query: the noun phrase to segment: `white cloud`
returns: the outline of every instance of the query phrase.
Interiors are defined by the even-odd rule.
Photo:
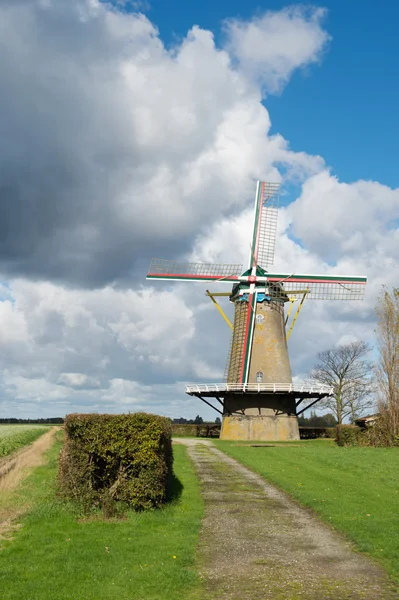
[[[188,344],[194,334],[193,313],[177,295],[160,290],[153,292],[147,289],[140,291],[117,290],[109,287],[99,290],[71,290],[49,283],[30,282],[26,281],[13,281],[14,304],[5,303],[10,312],[7,319],[1,321],[0,351],[4,349],[4,356],[15,346],[19,349],[22,341],[31,352],[29,367],[43,368],[43,373],[51,373],[52,366],[58,368],[69,383],[77,385],[76,373],[110,369],[111,353],[116,348],[125,361],[119,368],[133,370],[131,362],[142,357],[147,361],[157,353],[160,357],[160,364],[169,364],[174,356],[176,365],[184,355],[183,344]],[[25,328],[17,328],[15,323],[25,323]],[[84,367],[84,371],[73,369],[78,365]],[[24,355],[20,363],[27,363]]]
[[[226,20],[225,27],[228,42],[227,46],[232,56],[237,59],[241,69],[263,85],[266,91],[273,93],[281,91],[288,81],[295,69],[302,68],[310,64],[319,62],[330,37],[322,25],[326,12],[323,8],[308,7],[300,6],[291,6],[276,12],[269,11],[262,15],[249,21],[243,21],[236,19]]]
[[[94,0],[56,0],[45,5],[33,0],[0,5],[0,35],[7,52],[0,55],[0,70],[3,92],[0,102],[0,120],[3,134],[0,140],[0,170],[4,208],[1,221],[0,268],[8,277],[23,276],[62,281],[81,286],[99,286],[128,278],[151,253],[150,246],[177,254],[190,251],[192,238],[206,228],[206,224],[243,207],[251,195],[254,179],[279,179],[278,164],[297,177],[316,172],[324,165],[320,158],[292,152],[281,135],[270,136],[270,117],[260,101],[260,91],[245,68],[236,69],[230,59],[236,42],[232,33],[226,48],[216,47],[212,33],[195,26],[173,50],[166,50],[155,26],[142,14],[124,14]],[[301,57],[291,64],[290,71],[314,59],[301,49],[309,26],[312,31],[319,19],[316,14],[282,12],[280,19],[289,27],[303,25],[303,33],[292,41],[293,52],[297,46]],[[261,26],[274,28],[276,14],[266,13]],[[287,35],[285,26],[275,31],[272,46]],[[259,28],[257,19],[241,26]],[[282,77],[289,78],[286,66],[282,65]],[[273,63],[273,72],[280,73],[279,66]],[[266,52],[265,64],[272,60]]]
[[[386,186],[377,182],[360,180],[350,184],[340,182],[327,171],[323,171],[305,181],[300,198],[290,206],[289,212],[292,219],[294,232],[310,250],[327,259],[334,260],[356,257],[358,260],[379,252],[380,248],[386,250],[389,238],[391,250],[398,243],[397,228],[394,223],[399,214],[399,190],[393,190]],[[315,215],[310,222],[308,217],[309,214]]]
[[[287,208],[287,216],[292,226],[293,233],[309,251],[323,266],[322,272],[328,271],[339,274],[367,275],[369,279],[364,303],[360,306],[353,307],[353,311],[372,313],[376,297],[383,284],[395,285],[397,270],[397,249],[399,245],[399,229],[397,219],[399,212],[399,189],[392,189],[378,182],[358,180],[350,184],[339,181],[325,170],[306,180],[302,188],[302,192],[298,199]],[[347,310],[343,302],[341,311]]]
[[[78,389],[81,388],[85,389],[96,388],[100,388],[100,381],[92,377],[88,377],[86,374],[80,373],[61,373],[58,379],[58,384],[63,384],[67,387]]]
[[[280,92],[295,70],[319,61],[330,37],[322,26],[323,10],[291,8],[245,21],[228,21],[224,47],[217,47],[211,32],[195,27],[171,51],[165,48],[154,25],[142,14],[124,14],[94,0],[15,1],[0,5],[0,36],[9,53],[0,57],[0,74],[5,92],[0,99],[0,124],[5,134],[0,139],[0,175],[2,183],[0,234],[0,269],[10,281],[0,287],[1,414],[36,415],[83,411],[145,410],[176,416],[212,415],[184,393],[184,381],[222,379],[230,331],[204,295],[202,285],[149,283],[143,280],[149,256],[246,263],[248,259],[255,178],[266,179],[304,183],[297,200],[281,211],[275,265],[283,271],[366,273],[372,278],[371,291],[363,306],[306,303],[290,342],[295,376],[304,375],[318,350],[351,336],[372,337],[373,298],[379,283],[393,281],[396,265],[398,193],[376,182],[340,183],[329,174],[321,157],[291,151],[284,137],[270,134],[270,115],[261,101],[263,91]]]

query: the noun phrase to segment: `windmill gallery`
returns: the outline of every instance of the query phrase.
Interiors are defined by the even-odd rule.
[[[330,387],[293,384],[288,354],[285,327],[285,305],[292,297],[319,300],[362,300],[367,279],[363,276],[320,275],[277,273],[271,273],[265,270],[273,263],[276,233],[279,190],[278,184],[258,182],[256,189],[253,230],[248,270],[243,271],[242,265],[228,264],[179,263],[156,259],[152,260],[147,279],[182,281],[234,283],[230,293],[224,293],[234,305],[234,323],[226,381],[222,384],[187,385],[186,391],[189,395],[198,397],[209,405],[209,398],[215,398],[223,415],[221,438],[235,440],[298,440],[299,436],[297,416],[303,411],[297,409],[305,399],[312,404],[333,393]]]

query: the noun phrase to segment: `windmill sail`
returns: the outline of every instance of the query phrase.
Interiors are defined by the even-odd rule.
[[[239,380],[242,383],[247,383],[248,381],[250,363],[253,339],[257,297],[257,293],[250,293],[248,304],[244,337]]]
[[[257,296],[256,292],[250,291],[249,295],[248,302],[240,302],[236,303],[234,325],[230,356],[230,360],[227,378],[228,382],[237,382],[246,383],[248,379],[252,346],[255,321],[256,305]]]
[[[267,182],[258,182],[255,201],[254,220],[254,224],[251,249],[250,263],[251,267],[255,264],[265,268],[273,264],[276,238],[279,195],[279,184]]]
[[[230,339],[229,347],[226,360],[224,372],[223,380],[225,383],[229,382],[229,371],[231,360],[233,345],[234,331],[233,329]]]
[[[283,299],[288,294],[292,294],[298,296],[306,292],[308,300],[362,300],[364,296],[365,288],[367,281],[367,277],[361,276],[334,276],[324,275],[290,274],[281,274],[267,273],[267,284],[271,297],[275,299]]]
[[[187,263],[182,263],[160,259],[152,259],[149,271],[147,275],[147,279],[154,279],[184,281],[224,281],[237,282],[238,278],[242,271],[242,265],[238,264],[227,264],[195,263],[191,262]]]

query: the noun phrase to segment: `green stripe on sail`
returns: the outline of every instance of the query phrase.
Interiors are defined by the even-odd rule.
[[[363,276],[341,276],[319,275],[294,274],[280,273],[266,273],[267,278],[272,279],[283,279],[289,282],[292,280],[306,280],[312,282],[332,282],[336,281],[341,282],[341,281],[359,283],[367,283],[367,277]]]

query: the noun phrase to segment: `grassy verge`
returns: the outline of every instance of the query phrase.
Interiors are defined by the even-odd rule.
[[[104,521],[96,519],[81,521],[72,506],[59,501],[56,496],[56,481],[57,459],[61,443],[59,439],[49,453],[49,463],[36,469],[26,481],[15,500],[23,504],[30,498],[31,508],[23,520],[23,526],[12,541],[6,542],[4,550],[0,554],[0,586],[2,600],[67,600],[71,599],[100,600],[174,600],[196,594],[199,584],[195,568],[195,551],[203,509],[198,480],[184,447],[174,447],[175,473],[181,485],[179,498],[162,510],[128,514],[125,520]]]
[[[227,441],[216,440],[215,444],[218,448],[280,487],[301,503],[313,509],[325,520],[354,541],[359,549],[378,559],[398,584],[399,582],[399,483],[399,449],[349,448],[341,448],[329,443],[303,442],[296,447],[280,445],[275,447],[250,447]]]
[[[28,444],[30,444],[42,435],[49,430],[49,428],[40,426],[30,425],[0,425],[0,457],[6,456]]]

